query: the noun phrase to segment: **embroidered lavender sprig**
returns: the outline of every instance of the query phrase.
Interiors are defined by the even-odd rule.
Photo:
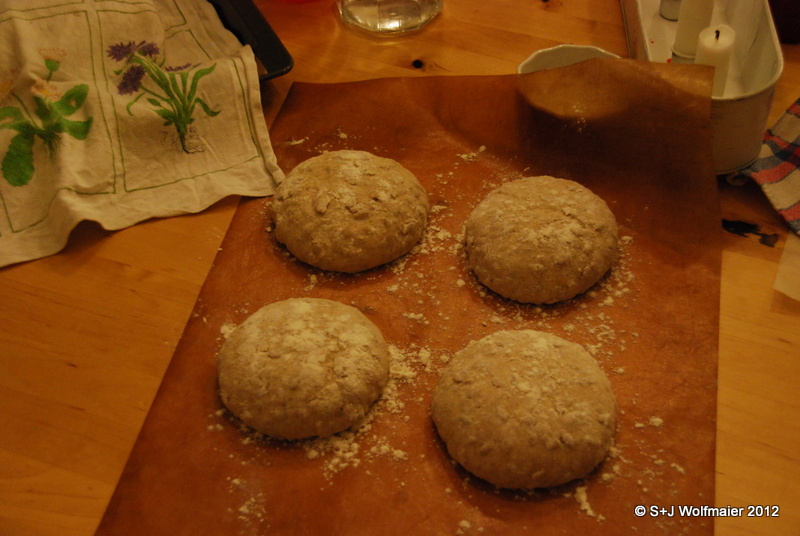
[[[165,120],[164,126],[174,126],[178,135],[182,150],[188,154],[197,150],[186,141],[190,126],[194,121],[194,113],[198,105],[208,117],[215,117],[220,111],[211,109],[206,102],[197,96],[198,87],[201,79],[214,71],[216,64],[203,68],[194,70],[191,63],[177,67],[164,66],[164,60],[157,61],[157,56],[161,53],[159,48],[155,43],[142,41],[138,42],[118,43],[109,47],[107,51],[108,56],[115,61],[124,63],[124,67],[114,73],[122,76],[116,88],[120,95],[129,95],[138,94],[126,107],[127,111],[132,114],[131,107],[144,97],[155,113]],[[148,87],[145,83],[148,78],[156,87]]]

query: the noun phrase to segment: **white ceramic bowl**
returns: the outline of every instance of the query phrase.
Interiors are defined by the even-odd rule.
[[[610,58],[619,58],[619,56],[599,48],[591,46],[573,45],[565,44],[537,51],[530,56],[518,66],[517,73],[522,74],[557,67],[561,67],[574,64],[588,59],[601,57]]]

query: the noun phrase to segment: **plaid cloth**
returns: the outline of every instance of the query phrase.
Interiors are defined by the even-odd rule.
[[[800,99],[797,99],[765,134],[762,148],[757,160],[748,167],[740,171],[740,175],[749,177],[759,184],[772,204],[787,222],[794,233],[800,235]]]

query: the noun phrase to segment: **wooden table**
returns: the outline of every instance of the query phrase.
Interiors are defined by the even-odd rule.
[[[79,224],[62,254],[0,270],[0,535],[91,535],[100,520],[237,205],[232,197],[197,215],[150,221],[119,232],[106,232],[93,223]],[[735,187],[720,183],[722,218],[756,223],[763,233],[779,235],[775,246],[762,245],[755,235],[739,236],[724,231],[721,301],[716,505],[780,505],[780,518],[717,518],[716,527],[719,535],[744,534],[797,535],[800,531],[800,403],[795,393],[800,364],[800,304],[771,289],[788,230],[756,186]],[[273,119],[292,81],[337,82],[392,76],[507,74],[533,51],[562,43],[591,44],[627,57],[621,10],[617,0],[446,0],[443,15],[418,35],[377,40],[342,27],[331,0],[296,3],[260,0],[258,4],[295,59],[292,72],[263,86],[264,114]],[[800,95],[800,45],[783,45],[785,69],[773,103],[770,123]]]

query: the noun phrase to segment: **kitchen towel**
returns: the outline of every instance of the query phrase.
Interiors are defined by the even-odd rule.
[[[110,231],[123,228],[150,218],[198,212],[230,194],[261,196],[271,194],[283,175],[273,153],[261,106],[254,53],[224,28],[212,6],[204,0],[86,0],[77,3],[60,0],[3,0],[0,9],[0,267],[60,252],[74,226],[81,220],[94,220]]]
[[[738,173],[743,176],[749,177],[759,184],[767,197],[775,208],[787,222],[794,233],[800,234],[800,98],[786,110],[765,134],[763,144],[757,160],[752,164]]]

